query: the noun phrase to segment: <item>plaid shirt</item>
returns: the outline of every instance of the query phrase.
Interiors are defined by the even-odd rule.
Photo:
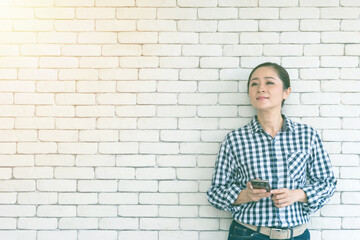
[[[284,116],[284,123],[281,130],[274,138],[263,130],[256,116],[250,123],[239,129],[231,132],[227,135],[221,146],[216,164],[211,186],[208,192],[208,201],[216,208],[232,212],[233,218],[241,222],[258,226],[277,227],[292,227],[309,222],[309,214],[321,208],[330,198],[334,193],[337,181],[334,176],[329,158],[316,131],[307,125],[296,123]],[[288,207],[280,208],[275,207],[270,197],[262,199],[257,202],[250,202],[239,205],[233,205],[242,189],[246,189],[246,183],[255,178],[259,178],[263,180],[268,180],[272,189],[286,188],[291,189],[302,189],[306,194],[308,199],[307,203],[296,202]]]

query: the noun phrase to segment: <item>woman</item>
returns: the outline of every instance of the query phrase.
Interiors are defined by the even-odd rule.
[[[229,133],[224,140],[218,155],[211,187],[208,191],[208,201],[216,208],[232,212],[234,220],[230,227],[228,240],[252,239],[256,240],[277,239],[289,239],[300,240],[311,239],[306,224],[309,220],[309,214],[321,208],[330,198],[334,194],[336,183],[329,158],[316,131],[307,125],[294,122],[280,113],[284,102],[289,96],[291,92],[289,75],[286,70],[277,64],[268,62],[259,65],[251,71],[248,81],[248,93],[252,105],[256,110],[257,114],[250,123]],[[268,192],[264,189],[255,189],[250,181],[254,179],[268,180],[272,190]]]

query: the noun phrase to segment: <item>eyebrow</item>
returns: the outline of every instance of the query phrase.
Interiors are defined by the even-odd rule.
[[[275,78],[271,77],[265,77],[265,79],[270,79],[275,80]],[[253,78],[249,81],[258,80],[259,80],[259,78],[255,77],[257,78]]]

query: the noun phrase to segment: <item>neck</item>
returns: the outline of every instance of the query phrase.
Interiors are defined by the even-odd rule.
[[[281,115],[281,112],[273,113],[275,112],[258,112],[258,113],[257,117],[260,124],[261,125],[265,132],[269,133],[272,137],[275,137],[276,135],[280,130],[283,124],[283,119]]]

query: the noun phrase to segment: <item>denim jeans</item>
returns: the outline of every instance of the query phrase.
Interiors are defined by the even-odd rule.
[[[257,232],[247,228],[244,226],[240,224],[235,221],[233,221],[230,227],[229,231],[228,240],[270,240],[270,237],[263,234],[257,233]],[[289,240],[310,240],[310,234],[307,228],[304,233],[301,235],[288,239]]]

